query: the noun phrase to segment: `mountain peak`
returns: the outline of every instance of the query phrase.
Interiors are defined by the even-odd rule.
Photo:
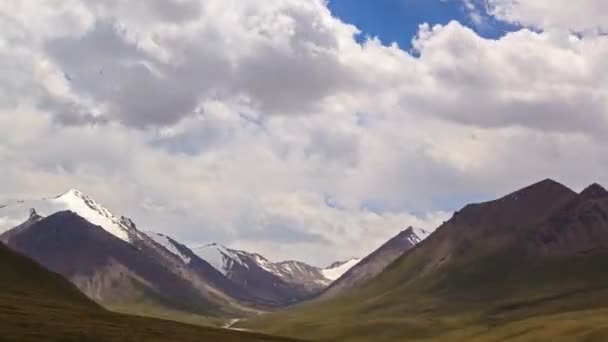
[[[84,194],[84,193],[77,189],[73,188],[72,188],[55,197],[56,198],[74,197],[81,198],[86,198],[89,197]]]
[[[572,192],[572,190],[560,183],[552,179],[547,178],[522,189],[514,193],[523,193],[537,191],[563,191]]]
[[[580,194],[580,196],[587,198],[600,198],[608,196],[608,191],[598,183],[593,183],[593,184],[584,189]]]
[[[572,196],[576,195],[576,192],[560,183],[550,179],[545,179],[516,191],[494,201],[487,202],[489,203],[501,203],[510,202],[512,203],[524,201],[524,203],[529,202],[545,201],[559,198]],[[522,202],[520,205],[524,205]]]
[[[104,229],[124,241],[131,242],[131,235],[135,236],[139,234],[133,222],[127,218],[115,216],[107,209],[89,196],[76,189],[70,189],[60,195],[52,198],[44,198],[37,200],[19,201],[10,205],[3,209],[10,217],[17,221],[28,219],[25,213],[29,213],[29,218],[36,216],[47,217],[53,214],[64,211],[71,211],[91,223]]]

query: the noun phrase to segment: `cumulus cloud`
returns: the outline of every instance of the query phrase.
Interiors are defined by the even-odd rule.
[[[569,33],[599,26],[592,18],[584,28],[573,19],[567,23],[549,8],[539,18],[521,1],[491,1],[494,16],[547,30],[522,29],[495,40],[485,39],[456,21],[443,26],[422,25],[414,42],[415,55],[372,39],[359,44],[354,38],[358,28],[332,17],[324,1],[283,0],[279,1],[149,1],[25,0],[0,4],[0,69],[4,77],[0,81],[0,187],[0,200],[56,195],[68,188],[80,188],[120,215],[131,216],[145,230],[159,230],[191,245],[216,241],[262,253],[273,259],[300,259],[318,264],[366,254],[408,225],[433,229],[467,202],[488,199],[549,176],[578,189],[594,181],[607,183],[608,147],[605,143],[608,115],[608,78],[603,70],[608,51],[608,36]],[[587,1],[580,6],[599,15],[608,11]]]
[[[446,26],[422,26],[415,45],[421,54],[420,62],[427,70],[430,83],[428,87],[416,89],[416,92],[406,98],[407,106],[420,106],[422,111],[436,114],[448,119],[463,123],[485,127],[502,127],[516,125],[542,130],[594,133],[598,136],[604,136],[608,127],[608,98],[605,91],[608,83],[604,73],[600,72],[602,60],[608,53],[608,41],[605,37],[581,38],[566,32],[538,33],[523,29],[509,34],[498,40],[483,39],[469,29],[453,22]]]
[[[520,24],[544,29],[559,28],[563,28],[582,32],[587,31],[608,30],[608,25],[606,18],[606,13],[608,13],[608,2],[601,0],[581,0],[577,1],[563,0],[487,0],[489,7],[491,13],[501,19]]]

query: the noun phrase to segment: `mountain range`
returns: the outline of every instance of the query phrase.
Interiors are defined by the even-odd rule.
[[[0,207],[0,215],[20,224],[0,235],[0,240],[12,249],[31,259],[0,248],[0,266],[7,277],[0,281],[0,313],[10,322],[13,312],[40,319],[33,311],[53,308],[70,318],[82,314],[112,320],[102,306],[114,310],[180,320],[187,316],[208,322],[222,322],[232,317],[228,327],[260,331],[268,334],[315,340],[355,341],[478,341],[527,340],[602,341],[608,339],[608,243],[608,191],[594,183],[578,193],[552,180],[544,180],[494,200],[466,205],[431,233],[410,226],[364,258],[337,262],[323,269],[297,261],[273,262],[259,254],[234,249],[214,243],[191,248],[164,234],[142,231],[128,218],[115,216],[88,196],[74,190],[52,199],[16,202]],[[23,304],[32,307],[26,315],[18,302],[24,295]],[[36,323],[50,330],[66,328]],[[39,285],[41,294],[28,294]],[[49,288],[39,277],[48,277]],[[15,267],[26,270],[21,276]]]
[[[78,288],[58,274],[47,270],[36,262],[0,244],[0,320],[1,340],[26,342],[43,341],[159,341],[224,341],[255,342],[288,341],[292,340],[258,334],[190,325],[164,320],[118,314],[106,310],[80,292]]]
[[[90,298],[106,307],[130,313],[153,315],[180,312],[219,317],[239,316],[291,305],[318,296],[331,284],[358,263],[359,259],[336,262],[324,269],[297,261],[272,262],[260,254],[231,249],[216,243],[191,248],[164,234],[140,230],[131,219],[116,216],[92,198],[77,190],[70,190],[55,198],[10,203],[0,208],[0,217],[4,216],[15,222],[26,221],[0,235],[0,240],[13,249],[30,257],[49,269],[66,277]],[[419,230],[420,237],[414,234],[409,238],[416,242],[427,236]]]

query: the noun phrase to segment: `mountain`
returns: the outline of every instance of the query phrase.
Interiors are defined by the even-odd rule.
[[[162,320],[117,314],[105,310],[85,296],[71,283],[56,273],[49,271],[32,260],[11,250],[0,243],[0,319],[1,340],[6,341],[144,341],[165,341],[169,340],[190,341],[249,341],[253,342],[270,341],[287,341],[287,339],[278,338],[248,333],[193,326]]]
[[[106,306],[117,307],[121,310],[143,312],[169,309],[211,315],[229,314],[246,310],[232,295],[239,292],[229,280],[207,263],[201,260],[191,264],[183,255],[175,254],[139,230],[132,221],[124,217],[118,218],[91,198],[76,190],[71,190],[56,198],[10,204],[0,210],[0,216],[17,217],[21,213],[27,213],[26,207],[31,207],[30,216],[25,223],[0,235],[0,239],[10,247],[31,257],[49,269],[59,273],[69,279],[91,298]]]
[[[156,307],[184,310],[184,306],[178,303],[186,304],[188,310],[209,314],[225,314],[284,306],[309,298],[323,289],[333,281],[324,276],[324,270],[296,261],[273,263],[258,254],[236,251],[214,244],[197,249],[197,253],[167,235],[139,230],[129,218],[116,216],[92,198],[77,190],[70,190],[54,198],[10,203],[0,208],[0,222],[25,222],[19,226],[4,233],[0,239],[13,248],[25,253],[51,269],[67,277],[93,299],[107,306],[130,312],[147,313],[151,304]],[[156,283],[161,279],[154,279],[155,274],[165,280],[170,274],[178,280],[162,281],[162,284],[181,284],[197,292],[196,296],[184,289],[168,289]],[[65,212],[61,217],[67,217],[69,212],[84,219],[79,221],[72,217],[63,221],[51,216]],[[143,270],[140,262],[135,262],[136,258],[146,260],[145,270],[159,270],[142,275]],[[86,241],[90,246],[84,249],[79,240]],[[69,224],[71,228],[62,230],[59,226]],[[40,226],[50,226],[54,229],[41,229]],[[54,241],[63,238],[61,246]],[[189,293],[186,297],[172,301]]]
[[[608,311],[608,216],[608,195],[601,186],[593,185],[578,194],[553,180],[545,180],[493,201],[467,205],[420,244],[404,253],[381,273],[362,286],[355,287],[330,300],[309,303],[281,315],[268,315],[245,322],[244,326],[257,328],[269,332],[327,340],[353,341],[431,340],[443,341],[534,340],[607,340],[608,326],[604,321]]]
[[[250,294],[267,302],[273,303],[278,306],[289,305],[311,297],[327,286],[331,281],[324,277],[321,269],[296,261],[290,261],[274,263],[259,254],[231,249],[221,245],[215,243],[191,249],[194,253],[211,264],[220,272],[240,286],[248,290]]]
[[[139,231],[131,229],[131,223],[129,219],[122,217],[118,217],[114,215],[101,205],[88,196],[77,190],[72,189],[55,198],[26,201],[18,201],[6,204],[0,208],[2,217],[8,218],[10,222],[23,222],[28,219],[27,215],[33,209],[40,215],[45,216],[63,211],[72,211],[93,224],[101,227],[109,233],[118,238],[126,242],[130,242],[140,234]],[[11,226],[5,226],[4,230],[12,228]]]
[[[346,265],[347,269],[339,275],[335,281],[316,298],[319,300],[325,300],[334,297],[347,290],[362,285],[382,272],[385,268],[410,249],[414,247],[428,237],[430,233],[424,230],[411,227],[401,232],[362,260],[354,259],[349,263],[333,265],[336,268],[323,272],[327,272],[333,276],[340,273],[334,270],[341,270]]]
[[[97,302],[110,306],[128,303],[135,305],[142,301],[156,304],[178,310],[201,313],[209,313],[219,309],[216,303],[207,298],[188,282],[173,272],[166,266],[126,241],[117,238],[72,212],[65,211],[53,214],[45,218],[35,216],[22,225],[1,235],[0,240],[13,249],[32,258],[47,268],[68,278],[82,291]]]
[[[593,184],[582,191],[574,200],[553,216],[536,231],[531,232],[527,242],[528,252],[545,256],[560,256],[593,254],[608,251],[608,192],[600,184]]]
[[[206,277],[209,279],[215,279],[209,282],[232,297],[236,298],[252,307],[269,308],[284,305],[292,301],[282,301],[279,297],[280,291],[276,296],[264,295],[268,292],[272,294],[276,289],[283,290],[281,285],[286,286],[285,284],[279,284],[276,279],[272,278],[272,283],[268,282],[265,291],[257,291],[256,287],[250,286],[251,282],[242,282],[239,277],[233,276],[240,269],[231,263],[240,263],[241,266],[246,265],[254,260],[259,263],[259,267],[264,267],[261,265],[270,265],[271,263],[259,255],[255,255],[255,258],[247,261],[241,261],[248,258],[252,258],[253,254],[240,251],[233,251],[218,245],[213,245],[225,252],[224,258],[221,262],[217,255],[208,254],[204,255],[200,254],[201,249],[192,249],[163,234],[152,232],[145,232],[148,236],[174,254],[178,256],[191,267],[205,274],[209,273],[214,274],[220,273],[222,277]],[[259,268],[246,266],[247,271],[251,277],[255,277],[256,272],[260,272]],[[300,286],[295,289],[300,291]]]

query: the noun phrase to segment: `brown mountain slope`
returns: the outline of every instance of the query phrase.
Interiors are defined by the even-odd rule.
[[[234,341],[253,342],[288,341],[283,339],[255,334],[192,326],[161,320],[115,314],[103,309],[84,295],[72,284],[57,274],[47,270],[32,260],[11,250],[0,243],[0,310],[0,340],[25,342],[36,341],[153,341]]]
[[[348,290],[362,285],[381,273],[384,269],[407,251],[415,246],[422,241],[421,237],[417,235],[414,228],[411,227],[401,232],[362,260],[329,286],[326,290],[317,297],[316,300],[326,300],[334,297]],[[428,234],[426,231],[418,230],[422,234]]]
[[[150,305],[203,314],[219,314],[223,309],[210,294],[203,293],[191,283],[165,265],[158,258],[150,257],[151,253],[145,253],[143,247],[138,247],[117,238],[100,227],[94,225],[72,212],[60,212],[45,218],[34,217],[24,224],[0,236],[1,240],[11,248],[32,258],[47,268],[68,278],[92,299],[105,305]]]
[[[422,243],[404,254],[377,277],[364,285],[326,302],[311,304],[281,315],[270,315],[245,323],[248,327],[258,327],[267,332],[344,341],[438,340],[442,341],[461,340],[576,340],[595,335],[598,342],[608,337],[608,330],[602,332],[583,321],[576,321],[575,316],[588,317],[590,321],[598,321],[608,313],[608,251],[605,247],[608,241],[608,204],[603,189],[593,186],[579,194],[553,181],[545,180],[494,201],[466,206]],[[562,324],[570,329],[550,329],[551,324]],[[565,322],[572,318],[572,325]]]
[[[572,201],[538,229],[532,232],[528,242],[528,247],[531,253],[539,253],[545,256],[557,256],[600,253],[608,251],[608,191],[598,184],[593,184],[584,190]]]

